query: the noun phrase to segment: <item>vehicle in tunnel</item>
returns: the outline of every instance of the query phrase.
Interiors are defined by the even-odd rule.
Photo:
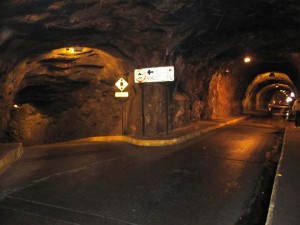
[[[296,111],[292,108],[294,108],[293,105],[294,107],[295,100],[294,100],[291,105],[291,107],[288,113],[288,117],[287,120],[290,121],[294,121],[296,117]]]
[[[293,117],[292,107],[294,100],[290,101],[272,101],[272,103],[269,103],[268,106],[268,110],[271,116],[280,116],[285,118],[286,119],[292,119]]]
[[[290,97],[293,95],[284,90],[280,90],[276,92],[275,93],[272,98],[268,104],[268,110],[270,115],[273,116],[280,116],[286,118],[284,119],[293,118],[289,116],[291,115],[289,114],[293,114],[291,109],[294,102],[294,97]]]
[[[295,119],[295,113],[290,107],[290,111],[289,109],[287,119],[289,121],[294,121]]]
[[[287,119],[289,116],[289,114],[291,110],[291,106],[289,105],[272,105],[271,108],[269,108],[270,115],[273,116],[281,116]]]

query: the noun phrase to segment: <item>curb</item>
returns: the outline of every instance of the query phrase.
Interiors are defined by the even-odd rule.
[[[280,170],[281,170],[281,166],[284,155],[285,148],[286,132],[286,128],[285,129],[283,141],[280,157],[276,172],[275,177],[274,183],[272,188],[272,192],[269,206],[268,211],[267,217],[265,225],[272,225],[273,221],[274,213],[274,207],[275,209],[278,187],[279,179],[281,175]]]
[[[147,140],[139,139],[127,136],[108,136],[92,137],[81,139],[76,140],[68,142],[69,143],[73,143],[85,141],[94,142],[114,141],[119,142],[125,142],[138,146],[167,146],[180,144],[187,141],[219,128],[236,123],[247,118],[248,118],[248,116],[244,116],[225,122],[221,123],[217,125],[206,128],[193,132],[194,133],[184,135],[180,137],[176,138],[157,140],[150,140],[152,139]]]
[[[6,143],[4,144],[0,144],[0,146],[2,149],[0,152],[3,151],[3,157],[1,157],[0,164],[0,174],[4,172],[10,165],[18,159],[20,158],[23,153],[23,148],[22,143]]]

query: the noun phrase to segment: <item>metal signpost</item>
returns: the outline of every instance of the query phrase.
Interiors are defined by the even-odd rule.
[[[115,86],[121,91],[119,92],[115,92],[115,97],[118,98],[126,98],[130,95],[129,94],[128,92],[123,92],[123,91],[128,85],[127,81],[125,79],[121,78],[115,83]],[[124,135],[124,123],[123,114],[124,108],[123,104],[124,105],[123,101],[121,101],[121,105],[122,109],[121,108],[122,113],[121,115],[122,119],[121,117],[122,123],[122,135]]]
[[[123,91],[128,85],[127,81],[125,79],[121,78],[115,83],[115,86],[122,92],[115,92],[115,97],[126,97],[130,96],[128,94],[128,92],[123,92]]]
[[[145,133],[145,125],[144,104],[144,83],[155,82],[169,82],[174,81],[174,66],[167,66],[165,67],[159,67],[147,68],[135,69],[134,72],[134,77],[135,83],[141,83],[142,87],[142,130],[143,136]],[[169,131],[169,98],[168,87],[166,84],[166,132],[168,135]]]

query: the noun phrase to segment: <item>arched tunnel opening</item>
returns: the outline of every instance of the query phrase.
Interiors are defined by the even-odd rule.
[[[288,75],[282,73],[270,71],[262,74],[258,74],[255,78],[249,85],[246,92],[244,101],[243,102],[244,112],[251,111],[270,111],[270,107],[274,106],[290,106],[294,100],[297,94],[297,90],[295,85]]]
[[[78,138],[101,135],[119,134],[120,118],[120,109],[114,97],[114,87],[116,79],[120,76],[127,77],[128,75],[121,60],[98,49],[85,47],[66,47],[52,50],[47,53],[36,55],[32,58],[28,58],[23,61],[14,67],[13,74],[17,79],[14,84],[14,89],[13,108],[10,112],[10,116],[8,125],[10,131],[8,138],[21,141],[26,145],[45,143],[49,143]]]

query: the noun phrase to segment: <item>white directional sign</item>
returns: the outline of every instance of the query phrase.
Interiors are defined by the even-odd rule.
[[[161,67],[147,68],[135,69],[134,74],[135,83],[157,82],[163,82],[174,81],[174,67],[172,66],[168,66],[166,67]]]
[[[122,78],[120,78],[115,84],[119,89],[121,92],[128,86],[128,83]]]

